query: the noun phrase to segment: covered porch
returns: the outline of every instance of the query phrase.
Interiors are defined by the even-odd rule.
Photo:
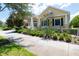
[[[35,20],[32,16],[30,22],[30,27],[33,28],[38,28],[36,27],[40,28],[38,27],[45,28],[49,26],[52,28],[58,28],[62,27],[63,28],[67,28],[68,27],[68,23],[67,19],[68,19],[67,15],[61,15],[57,16],[49,16],[41,18],[36,18]]]

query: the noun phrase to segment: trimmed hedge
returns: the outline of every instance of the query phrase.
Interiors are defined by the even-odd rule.
[[[63,31],[70,34],[77,35],[77,29],[64,29]]]

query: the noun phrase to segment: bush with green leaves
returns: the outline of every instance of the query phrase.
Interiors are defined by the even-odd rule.
[[[23,32],[23,29],[19,29],[17,30],[16,28],[16,32],[20,33]]]
[[[52,38],[54,40],[58,40],[58,36],[57,33],[53,33]]]
[[[16,32],[25,34],[29,34],[29,35],[42,37],[43,36],[45,32],[43,30],[35,29],[34,30],[22,28],[18,30],[16,30]]]
[[[43,37],[45,36],[43,35],[47,35],[45,37],[49,38],[51,38],[53,40],[58,40],[67,42],[71,42],[71,35],[65,32],[61,33],[57,31],[53,31],[52,29],[34,29],[34,30],[22,28],[23,29],[21,29],[17,32],[22,32],[22,33],[31,35],[34,36]]]
[[[66,33],[58,33],[54,32],[51,36],[53,40],[65,41],[66,42],[71,42],[72,38],[70,34]]]
[[[34,30],[30,30],[28,34],[29,34],[33,36],[37,36],[42,37],[44,35],[44,31],[40,30],[36,30],[38,29]]]
[[[4,30],[11,30],[13,28],[9,27],[5,27],[5,28],[2,29]]]
[[[77,29],[64,29],[63,32],[65,32],[69,34],[77,35]]]
[[[70,34],[64,33],[66,43],[67,42],[71,42],[72,40],[72,38]]]
[[[59,36],[59,40],[62,41],[64,41],[64,36],[62,32]]]
[[[70,34],[65,33],[61,33],[59,37],[59,39],[60,41],[71,42],[72,38]]]

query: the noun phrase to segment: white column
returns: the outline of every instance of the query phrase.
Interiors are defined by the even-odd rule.
[[[40,17],[38,20],[38,27],[40,27]]]
[[[68,25],[68,19],[66,14],[65,16],[65,26],[67,29]]]
[[[31,21],[30,25],[32,29],[34,28],[33,17],[31,17]]]

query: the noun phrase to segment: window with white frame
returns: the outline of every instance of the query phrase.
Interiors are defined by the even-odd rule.
[[[34,27],[37,27],[37,21],[35,20],[32,22],[34,23]]]
[[[63,26],[63,18],[55,18],[53,19],[52,20],[52,26]]]
[[[41,22],[41,26],[48,26],[48,20],[44,20],[42,21]]]

